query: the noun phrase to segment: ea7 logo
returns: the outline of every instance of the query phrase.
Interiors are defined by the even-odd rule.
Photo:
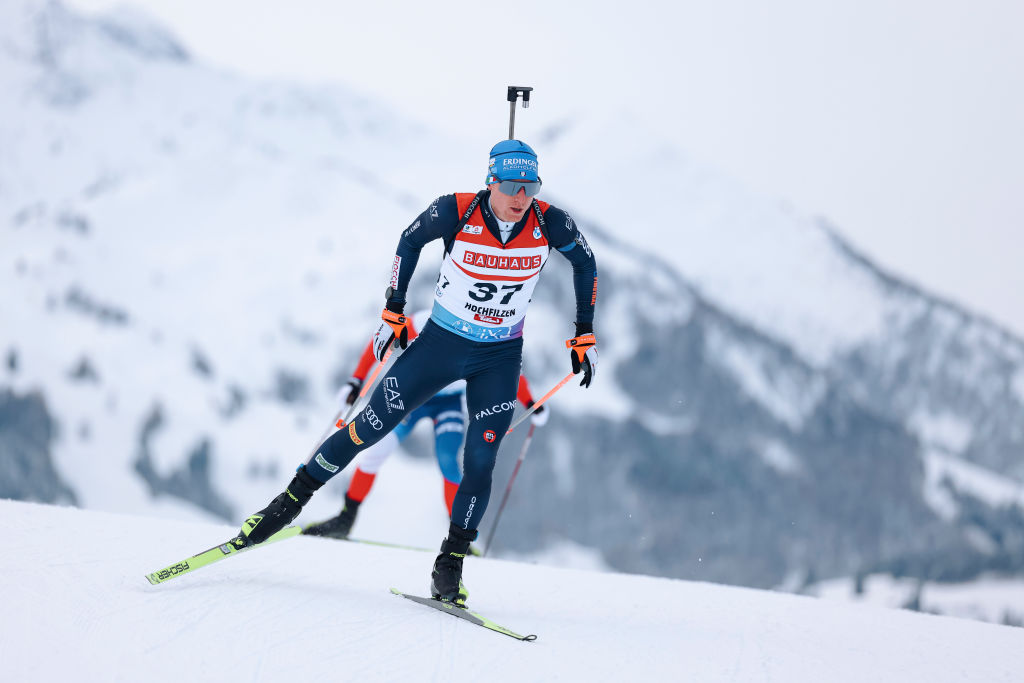
[[[401,399],[401,393],[397,390],[398,380],[394,377],[389,375],[382,384],[384,390],[386,402],[386,407],[389,413],[393,410],[404,410],[404,403]]]
[[[469,234],[476,235],[482,234],[483,226],[467,225],[463,228],[462,232]]]

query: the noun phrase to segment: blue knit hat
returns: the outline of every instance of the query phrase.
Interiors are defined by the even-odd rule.
[[[514,140],[504,140],[494,145],[490,151],[490,158],[487,179],[485,185],[506,180],[514,180],[534,182],[539,179],[537,155],[531,147],[522,141]]]

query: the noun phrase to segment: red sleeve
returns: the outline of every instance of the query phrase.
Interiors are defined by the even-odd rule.
[[[520,375],[517,394],[517,398],[520,404],[525,407],[534,401],[527,381],[524,375]]]
[[[353,377],[362,381],[365,380],[370,370],[376,362],[376,356],[373,354],[372,341],[367,343],[363,353],[353,373]]]

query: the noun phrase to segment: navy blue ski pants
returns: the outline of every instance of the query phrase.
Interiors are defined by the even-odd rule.
[[[452,509],[452,522],[465,529],[477,529],[488,504],[492,473],[501,441],[510,424],[516,405],[516,398],[522,359],[522,338],[499,342],[479,342],[463,338],[428,321],[420,333],[394,363],[373,392],[367,405],[345,428],[332,435],[305,466],[309,474],[320,481],[326,481],[346,467],[360,451],[375,443],[399,424],[404,417],[453,381],[465,378],[468,420],[463,459],[463,476]]]

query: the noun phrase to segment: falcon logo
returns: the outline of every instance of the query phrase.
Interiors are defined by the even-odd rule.
[[[475,414],[475,419],[479,421],[482,417],[486,417],[510,410],[514,410],[517,405],[517,400],[508,401],[493,405],[492,407],[483,409]]]
[[[486,442],[491,443],[496,440],[496,433],[492,430],[488,430],[484,432],[483,437]]]

